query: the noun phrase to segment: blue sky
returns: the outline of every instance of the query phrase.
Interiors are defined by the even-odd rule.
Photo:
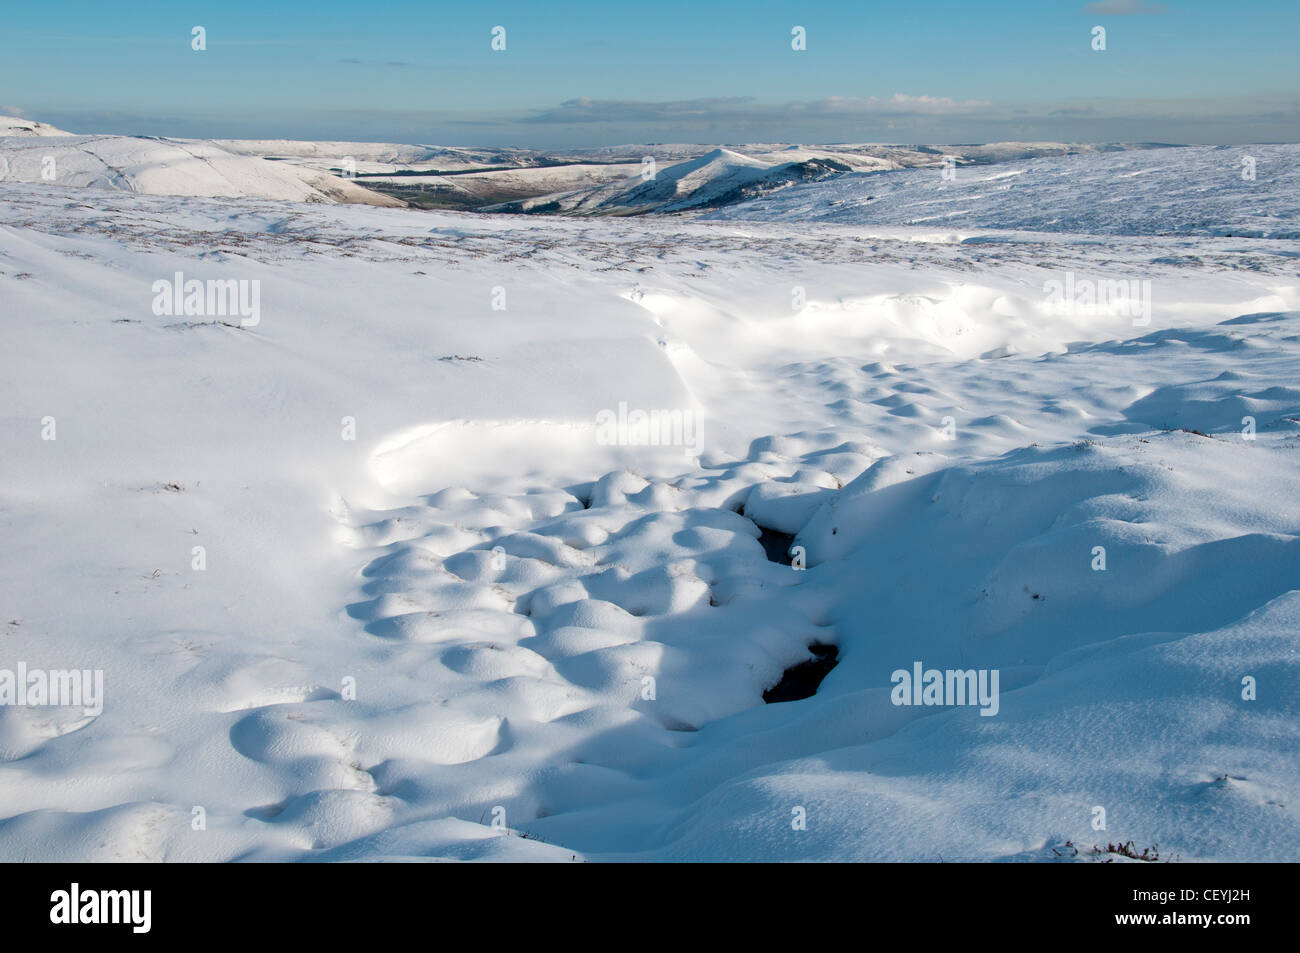
[[[1300,32],[1300,0],[1058,0],[926,0],[922,2],[616,2],[315,2],[140,0],[46,4],[4,1],[0,32],[0,112],[15,112],[75,131],[207,137],[327,138],[555,148],[638,142],[846,141],[967,142],[1008,139],[1129,140],[1226,143],[1300,140],[1300,76],[1295,45]],[[199,24],[207,31],[207,50],[191,50],[191,30]],[[491,29],[506,27],[506,51],[491,50]],[[807,50],[791,50],[791,29],[805,27]],[[1106,51],[1091,49],[1093,26],[1106,28]]]

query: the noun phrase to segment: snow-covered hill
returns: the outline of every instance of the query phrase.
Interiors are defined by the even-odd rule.
[[[0,138],[0,181],[49,184],[67,187],[122,190],[142,194],[269,199],[296,202],[352,203],[400,207],[401,201],[362,188],[350,180],[306,167],[274,162],[256,156],[236,155],[210,142],[119,136],[76,136],[45,127],[24,134],[21,120],[4,119],[0,131],[8,138]]]
[[[899,225],[965,229],[1012,229],[1099,234],[1168,235],[1223,235],[1300,239],[1300,144],[1227,147],[1199,146],[1046,157],[966,168],[905,170],[879,175],[856,174],[793,187],[776,194],[710,213],[710,218],[731,221],[829,222],[848,225]]]
[[[505,206],[491,207],[485,211],[548,211],[583,214],[635,214],[651,211],[675,211],[713,204],[747,188],[759,188],[776,173],[792,172],[795,163],[776,164],[720,148],[660,171],[653,167],[643,176],[638,174],[603,185],[558,196],[547,196]],[[824,172],[832,174],[849,170],[847,166],[827,166]]]
[[[652,150],[643,155],[656,161],[633,168],[630,175],[598,184],[484,206],[481,211],[578,215],[626,215],[685,212],[732,206],[748,202],[759,208],[768,208],[767,197],[792,186],[834,180],[847,173],[870,173],[919,168],[931,169],[997,163],[1033,156],[1087,155],[1153,147],[1145,144],[1094,146],[1053,143],[1003,143],[990,145],[939,147],[919,146],[855,145],[810,146],[761,144],[715,149],[663,166]],[[622,147],[619,152],[628,156],[635,147]]]
[[[338,171],[343,160],[352,159],[357,172],[390,173],[406,171],[459,171],[503,167],[527,167],[535,163],[539,154],[532,150],[509,148],[467,148],[424,145],[338,141],[261,140],[210,140],[215,145],[233,154],[274,158],[311,166],[324,171]]]
[[[24,119],[20,117],[0,116],[0,138],[15,136],[51,137],[60,136],[67,136],[71,134],[50,125],[33,120]]]
[[[293,201],[427,207],[589,216],[697,212],[761,200],[760,214],[780,215],[780,206],[765,199],[790,187],[838,179],[845,174],[977,165],[1046,157],[1104,154],[1149,146],[1048,143],[1005,143],[946,147],[867,144],[802,145],[759,143],[724,147],[681,144],[641,144],[545,152],[519,148],[475,148],[366,142],[274,140],[203,140],[113,136],[78,136],[33,120],[0,116],[0,180],[117,189],[147,194],[261,198]],[[896,189],[921,179],[895,179]]]

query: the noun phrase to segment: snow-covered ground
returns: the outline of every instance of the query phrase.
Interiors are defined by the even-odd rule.
[[[1186,860],[1300,857],[1300,246],[1289,238],[1214,237],[1221,224],[1284,237],[1295,191],[1260,146],[1256,192],[1233,190],[1190,153],[1177,196],[1128,173],[1166,151],[1031,161],[1097,163],[1090,187],[1113,198],[1164,206],[1168,227],[1066,228],[1007,192],[999,214],[823,221],[815,206],[772,205],[777,222],[487,216],[343,205],[167,197],[0,182],[0,613],[0,669],[102,671],[103,708],[0,705],[0,859],[1047,860],[1125,840]],[[986,705],[901,705],[894,674],[917,666],[996,674],[999,693]],[[817,643],[835,645],[839,661],[811,698],[765,705],[763,695]],[[170,307],[175,278],[249,283],[240,314]],[[798,185],[766,200],[914,178],[910,201],[929,202],[944,183],[933,168]],[[636,412],[655,412],[678,428],[664,447],[638,444]],[[793,566],[774,532],[796,537]]]
[[[271,161],[261,156],[233,153],[215,142],[111,135],[77,136],[38,122],[0,116],[0,182],[43,184],[159,195],[271,199],[295,202],[333,203],[342,202],[391,207],[404,204],[396,199],[369,191],[347,179],[303,165]]]
[[[890,175],[845,175],[829,181],[794,186],[766,199],[715,211],[710,217],[722,220],[810,222],[964,228],[989,228],[1132,235],[1245,236],[1298,239],[1300,235],[1300,144],[1233,146],[1196,146],[1034,158],[944,171],[913,169]]]
[[[907,168],[941,168],[1037,159],[1106,155],[1114,151],[1150,148],[1143,144],[1006,143],[939,147],[868,144],[801,145],[758,143],[728,147],[676,144],[632,144],[616,147],[545,152],[513,147],[495,149],[339,141],[173,139],[141,136],[77,135],[34,120],[0,115],[0,181],[117,190],[142,194],[401,206],[593,216],[694,212],[741,203],[804,183]]]
[[[624,154],[643,148],[642,159],[629,174],[590,183],[571,178],[563,189],[535,190],[530,198],[484,205],[483,211],[534,212],[588,216],[681,213],[748,203],[749,213],[762,218],[772,194],[801,184],[820,183],[851,177],[850,194],[864,182],[874,182],[878,173],[906,169],[940,169],[1010,162],[1032,158],[1068,160],[1077,156],[1103,156],[1115,151],[1159,148],[1148,144],[1085,145],[1056,143],[1000,143],[986,145],[933,147],[863,144],[844,144],[816,146],[757,144],[699,150],[670,162],[678,148],[623,147]],[[888,176],[907,189],[934,177],[932,172],[901,179]],[[588,155],[602,155],[600,150],[589,150]],[[793,207],[804,210],[797,199]]]

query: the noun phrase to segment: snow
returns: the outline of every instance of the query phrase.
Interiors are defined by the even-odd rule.
[[[476,215],[258,199],[239,181],[236,198],[69,191],[25,175],[0,181],[0,364],[2,668],[96,668],[105,674],[104,710],[0,705],[0,858],[7,860],[1051,860],[1061,845],[1127,840],[1185,860],[1293,860],[1298,851],[1300,615],[1300,317],[1288,147],[1258,147],[1257,192],[1234,191],[1238,152],[1190,149],[1056,157],[957,171],[981,212],[932,220],[938,170],[905,170],[792,187],[724,213],[734,221]],[[893,705],[891,673],[914,665],[999,672],[999,709]],[[261,319],[153,313],[154,284],[174,276],[261,282]],[[1117,307],[1053,309],[1044,286],[1065,277],[1149,281],[1150,325]],[[678,414],[698,438],[664,446],[601,442],[601,415],[621,407]],[[171,166],[175,143],[125,139],[104,153],[155,188],[198,188],[196,173]],[[810,699],[765,705],[761,696],[817,642],[837,645],[840,661]],[[769,167],[746,154],[717,150],[655,186],[697,192]],[[766,558],[762,529],[794,534],[807,569]],[[898,213],[821,212],[823,200],[858,202],[866,182]],[[1085,200],[1067,221],[1048,201],[1070,173]],[[65,146],[70,168],[96,144],[78,136]]]
[[[19,120],[0,117],[0,181],[55,184],[80,188],[111,189],[143,194],[212,197],[240,197],[323,203],[348,202],[384,206],[401,206],[399,201],[367,190],[346,179],[307,168],[231,153],[212,143],[127,136],[76,136],[46,127],[24,133]]]
[[[546,194],[534,190],[531,198],[485,205],[483,211],[559,213],[573,215],[622,215],[685,212],[735,204],[749,199],[766,209],[766,197],[797,183],[833,179],[850,172],[871,173],[915,167],[942,167],[946,157],[962,164],[1000,162],[1028,156],[1059,156],[1148,147],[1140,145],[1089,146],[1054,143],[1004,144],[985,146],[928,147],[864,144],[841,144],[817,146],[752,144],[701,151],[699,147],[626,146],[613,150],[584,150],[576,154],[585,158],[608,157],[611,153],[631,158],[654,159],[654,165],[637,164],[624,176],[609,176],[607,181],[592,183],[571,182]]]
[[[639,165],[634,173],[606,184],[559,195],[548,195],[522,203],[518,210],[528,210],[557,203],[567,212],[590,214],[629,214],[650,211],[674,211],[706,203],[733,189],[760,179],[773,168],[774,164],[723,148],[719,148],[661,170],[651,166],[644,173]]]
[[[516,148],[486,149],[425,145],[339,141],[261,140],[210,140],[211,144],[233,154],[272,159],[294,165],[329,172],[340,171],[343,163],[350,161],[358,173],[379,174],[405,172],[435,173],[440,172],[462,173],[488,169],[514,168],[523,169],[538,161],[543,155],[532,150]],[[189,142],[202,142],[206,140],[185,140]]]
[[[717,148],[683,144],[642,144],[548,152],[509,147],[496,149],[343,141],[161,139],[153,137],[77,136],[31,120],[0,116],[0,180],[124,190],[144,194],[267,199],[298,202],[347,203],[397,207],[406,205],[513,212],[561,212],[572,215],[621,215],[697,211],[766,196],[799,183],[834,178],[849,172],[866,173],[942,165],[945,155],[962,164],[1000,162],[1031,156],[1064,156],[1145,147],[1125,145],[1100,146],[1054,143],[1007,143],[979,146],[930,147],[866,144],[799,146],[759,143]]]
[[[0,138],[7,137],[28,136],[41,137],[67,136],[71,134],[45,123],[11,116],[0,116]]]
[[[447,195],[472,207],[500,204],[503,199],[528,199],[536,196],[571,192],[618,182],[624,183],[640,174],[641,164],[580,164],[465,172],[452,175],[422,174],[418,176],[371,174],[362,180],[369,188],[384,184],[391,186],[419,187]]]
[[[1229,147],[1200,146],[1047,157],[954,169],[946,180],[940,171],[913,169],[887,175],[845,175],[832,180],[793,186],[770,198],[711,212],[709,218],[731,221],[811,221],[869,225],[943,226],[960,229],[1000,229],[1109,234],[1249,236],[1300,239],[1300,144]]]

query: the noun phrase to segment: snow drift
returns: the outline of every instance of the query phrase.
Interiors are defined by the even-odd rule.
[[[0,671],[102,671],[103,708],[0,704],[0,858],[38,860],[1088,860],[1090,845],[1129,840],[1184,860],[1291,860],[1300,854],[1300,651],[1300,292],[1288,239],[1019,232],[828,223],[487,216],[102,191],[91,204],[49,184],[0,182],[1,405]],[[179,272],[197,279],[260,282],[261,322],[250,328],[208,314],[154,314],[152,284]],[[894,704],[893,674],[914,667],[999,674],[995,716],[967,704]],[[1066,273],[1151,282],[1150,326],[1107,309],[1060,312],[1043,289]],[[700,447],[599,440],[597,420],[621,408],[694,415]],[[1156,201],[1118,152],[1110,181],[1173,222],[1200,222],[1207,205],[1190,190]],[[810,698],[765,704],[765,694],[822,645],[835,645],[839,661]],[[722,154],[693,168],[739,177],[766,171]],[[1161,151],[1211,184],[1220,166]]]

